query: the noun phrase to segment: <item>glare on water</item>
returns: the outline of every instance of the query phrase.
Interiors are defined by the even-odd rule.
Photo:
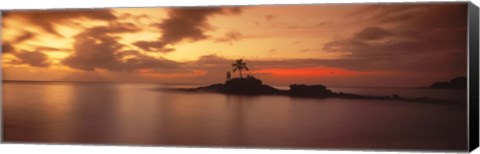
[[[312,99],[292,98],[284,96],[240,96],[209,93],[191,93],[157,90],[164,86],[153,84],[128,84],[29,82],[4,82],[3,95],[4,141],[9,142],[73,143],[88,144],[178,145],[191,146],[235,146],[313,148],[372,148],[461,149],[466,148],[466,106],[459,104],[430,104],[405,102],[369,100],[335,99]],[[407,89],[392,89],[386,90],[371,88],[331,88],[337,91],[387,95],[396,94],[415,97],[420,93]],[[446,94],[455,94],[459,98],[448,98],[464,101],[465,91],[451,90],[438,91],[426,89],[420,90],[424,96],[444,98]]]

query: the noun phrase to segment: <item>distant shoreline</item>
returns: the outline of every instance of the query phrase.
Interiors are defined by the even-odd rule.
[[[410,98],[406,98],[393,94],[389,96],[371,95],[363,95],[350,93],[340,92],[334,92],[322,85],[302,85],[304,84],[295,85],[301,87],[300,91],[295,94],[292,93],[291,84],[289,89],[285,86],[281,86],[282,88],[277,88],[272,86],[266,85],[261,84],[261,82],[253,87],[246,87],[252,89],[265,89],[266,88],[268,92],[256,92],[250,93],[221,91],[217,88],[226,85],[222,84],[216,84],[208,86],[203,86],[196,84],[171,84],[173,83],[165,84],[161,83],[141,82],[99,82],[77,81],[42,81],[20,80],[2,80],[3,82],[10,83],[49,83],[72,84],[148,84],[163,85],[182,86],[186,86],[190,88],[158,88],[164,90],[172,90],[188,92],[212,92],[228,94],[245,95],[278,95],[301,98],[333,98],[356,99],[384,100],[399,101],[419,102],[428,103],[453,103],[456,101],[451,101],[435,99],[427,97]],[[424,87],[403,88],[393,87],[332,87],[335,88],[376,88],[380,89],[382,88],[405,89],[420,89],[443,90],[466,90],[464,89],[439,89]],[[322,91],[318,93],[312,92],[311,88],[318,90]]]
[[[393,94],[389,96],[362,95],[349,93],[339,92],[334,92],[324,86],[319,84],[315,85],[295,84],[290,85],[290,89],[286,90],[278,89],[268,85],[262,84],[262,81],[251,76],[246,78],[236,78],[228,80],[224,83],[213,84],[208,86],[199,87],[193,88],[182,88],[172,89],[177,91],[192,92],[211,92],[224,94],[241,95],[253,96],[264,95],[273,95],[294,97],[301,98],[314,98],[318,99],[331,98],[356,99],[382,100],[397,101],[404,101],[424,103],[454,103],[457,101],[442,100],[426,97],[408,98],[402,97],[396,94]]]
[[[208,85],[209,84],[188,83],[165,83],[145,82],[122,82],[112,81],[108,82],[104,81],[50,81],[30,80],[2,80],[2,82],[15,82],[22,83],[20,82],[30,83],[34,83],[36,82],[41,83],[45,83],[49,82],[54,83],[87,83],[114,84],[127,84],[131,83],[136,84],[146,84],[167,85],[181,85],[196,86],[196,87]],[[386,89],[426,89],[447,90],[467,90],[465,89],[458,89],[438,88],[431,88],[427,86],[423,87],[385,87],[365,86],[328,86],[331,88],[365,88]],[[289,85],[274,85],[271,87],[276,87],[279,89],[288,89]],[[278,88],[281,87],[283,88]]]
[[[188,85],[199,86],[200,84],[179,83],[164,83],[146,82],[128,82],[110,81],[111,82],[103,81],[50,81],[26,80],[2,80],[2,82],[19,82],[19,83],[23,82],[36,83],[34,82],[43,83],[49,82],[56,83],[91,83],[110,84],[127,84],[131,83],[144,84],[148,84],[167,85]]]

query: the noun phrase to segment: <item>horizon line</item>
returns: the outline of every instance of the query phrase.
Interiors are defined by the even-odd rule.
[[[168,83],[152,82],[132,81],[71,81],[51,80],[16,80],[2,79],[2,82],[52,82],[73,83],[108,83],[112,84],[131,83],[138,83],[151,84],[172,85],[197,85],[199,86],[204,85],[208,85],[209,84],[193,83]],[[428,88],[428,86],[405,87],[385,86],[355,86],[335,85],[331,85],[326,87],[345,88],[402,88],[406,89],[415,88]],[[285,87],[289,87],[287,86],[292,85],[294,84],[291,84],[287,85],[272,85],[270,86]],[[316,84],[310,84],[313,85],[318,85]],[[309,84],[304,84],[307,85]]]

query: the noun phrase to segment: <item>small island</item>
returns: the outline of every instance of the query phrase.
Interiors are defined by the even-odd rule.
[[[246,67],[246,64],[241,58],[232,64],[233,68],[233,72],[238,71],[240,76],[237,78],[231,78],[231,73],[227,71],[227,80],[223,83],[214,84],[207,86],[194,88],[180,89],[174,89],[176,90],[188,92],[212,92],[225,94],[238,95],[247,95],[251,96],[260,95],[277,95],[301,98],[315,98],[319,99],[330,98],[359,99],[382,100],[391,100],[416,102],[435,103],[453,103],[452,101],[442,100],[435,99],[426,97],[412,98],[403,98],[396,94],[392,94],[391,96],[370,96],[339,92],[334,92],[329,89],[325,86],[320,84],[313,85],[297,84],[291,84],[289,90],[285,90],[277,89],[271,86],[264,84],[261,80],[250,75],[247,75],[247,77],[243,77],[242,71],[247,70],[248,72],[248,67]]]
[[[465,77],[458,77],[449,81],[441,82],[436,82],[426,88],[439,89],[466,89],[467,87],[467,78]]]

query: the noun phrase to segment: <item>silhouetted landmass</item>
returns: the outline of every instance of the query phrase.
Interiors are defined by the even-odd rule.
[[[330,90],[325,86],[320,84],[316,85],[292,84],[289,90],[282,90],[274,88],[268,85],[262,84],[262,81],[256,78],[250,76],[246,78],[235,78],[227,81],[223,84],[214,84],[209,86],[187,89],[177,89],[177,90],[193,92],[213,92],[226,94],[243,95],[277,95],[293,97],[304,98],[334,98],[357,99],[386,100],[393,100],[406,101],[419,102],[442,103],[454,103],[451,101],[434,99],[426,97],[412,98],[404,98],[394,94],[391,96],[370,96],[354,94],[339,92],[334,92]]]
[[[245,78],[236,78],[226,81],[225,84],[215,84],[208,86],[204,87],[200,87],[192,89],[187,89],[190,91],[199,91],[216,92],[228,94],[254,95],[281,95],[285,94],[286,91],[277,89],[267,85],[262,84],[262,81],[256,78],[252,77],[249,77]]]
[[[466,89],[467,87],[467,78],[465,77],[458,77],[449,81],[443,82],[438,82],[434,83],[427,88],[442,89]]]

